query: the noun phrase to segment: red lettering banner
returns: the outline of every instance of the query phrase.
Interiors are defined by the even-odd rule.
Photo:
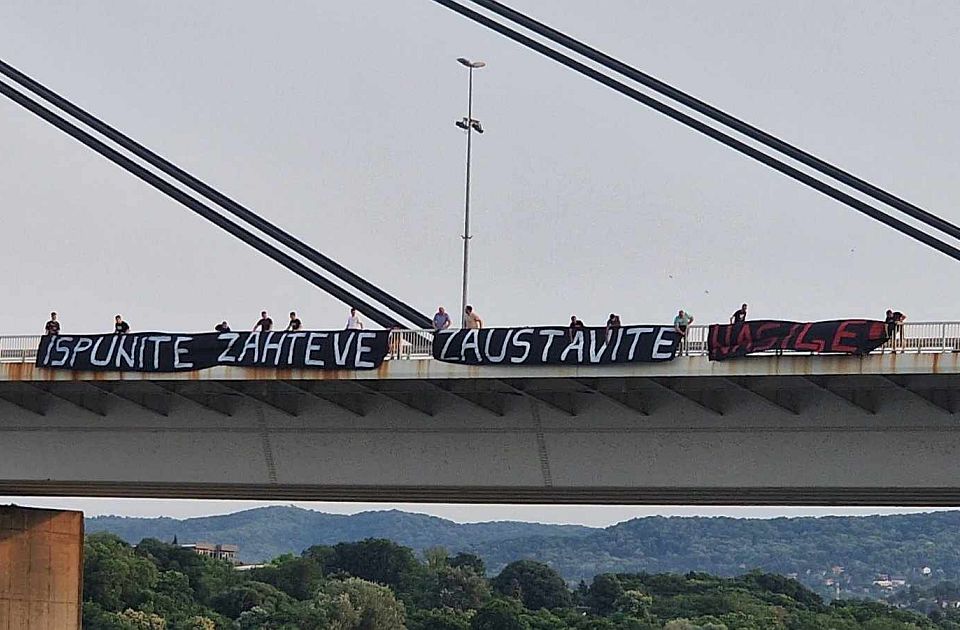
[[[769,320],[755,320],[738,324],[726,325],[713,324],[709,328],[708,348],[710,360],[722,360],[745,356],[749,354],[774,350],[789,351],[862,355],[884,344],[887,340],[884,322],[869,320],[839,320],[805,323]]]

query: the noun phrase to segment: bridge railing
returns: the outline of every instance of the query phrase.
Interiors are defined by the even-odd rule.
[[[902,347],[905,353],[931,353],[960,351],[960,321],[946,322],[908,322],[903,325],[904,340]],[[391,333],[387,359],[426,359],[432,357],[433,330],[396,330]],[[31,363],[35,361],[37,348],[41,339],[41,335],[0,335],[0,362],[14,362]],[[708,326],[690,326],[685,345],[680,354],[684,356],[707,356]],[[873,352],[878,353],[891,351],[891,343]]]
[[[0,337],[0,362],[34,362],[41,335],[4,335]]]

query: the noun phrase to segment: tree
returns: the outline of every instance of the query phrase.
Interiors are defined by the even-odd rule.
[[[824,603],[820,596],[805,587],[798,581],[779,575],[753,571],[739,578],[745,583],[775,593],[783,594],[805,605],[820,608]]]
[[[195,592],[197,601],[206,604],[214,594],[240,582],[236,572],[228,562],[201,555],[188,548],[172,545],[156,539],[148,538],[142,540],[136,547],[137,555],[153,562],[160,571],[178,571],[187,576],[191,587]]]
[[[329,620],[330,630],[406,630],[405,621],[405,607],[396,598],[389,588],[357,578],[348,578],[344,580],[331,580],[325,584],[317,600],[319,607],[324,610]]]
[[[186,619],[203,611],[196,601],[194,592],[186,575],[178,571],[161,571],[156,585],[149,597],[149,602],[141,606],[142,610],[159,614],[171,622]]]
[[[471,567],[444,567],[436,572],[436,597],[438,606],[450,608],[461,611],[479,608],[490,596],[490,588],[487,580],[475,573]]]
[[[516,599],[494,599],[481,608],[471,620],[470,630],[530,630],[529,624],[522,618],[523,606]]]
[[[602,615],[607,615],[613,612],[617,609],[616,605],[618,600],[625,591],[616,575],[612,574],[603,574],[594,577],[593,581],[586,594],[585,603],[595,614]]]
[[[150,598],[152,589],[156,586],[159,576],[156,566],[148,560],[137,556],[129,545],[118,537],[107,533],[97,533],[86,537],[84,553],[84,594],[86,599],[96,603],[103,609],[109,611],[119,611],[142,604]]]
[[[722,624],[718,624],[710,622],[704,625],[700,625],[692,622],[686,619],[678,619],[667,622],[664,627],[664,630],[727,630],[726,626]]]
[[[542,608],[550,609],[569,605],[571,600],[570,592],[562,578],[554,569],[542,563],[530,560],[520,560],[508,564],[499,575],[492,580],[493,588],[498,592],[509,597],[518,597],[528,609],[535,610]]]
[[[89,630],[131,630],[130,624],[119,618],[117,613],[104,610],[98,603],[87,601],[83,603],[82,614],[82,628]]]
[[[325,575],[328,574],[334,558],[336,554],[333,547],[328,545],[313,545],[302,552],[301,556],[313,560],[323,571]]]
[[[289,599],[282,603],[274,610],[270,610],[260,607],[255,607],[242,613],[237,621],[240,630],[332,630],[335,626],[331,626],[323,610],[316,606],[314,602],[298,602]]]
[[[482,577],[486,575],[486,569],[483,559],[476,555],[470,553],[460,552],[448,561],[448,565],[452,567],[470,567],[477,575]]]
[[[412,612],[408,621],[408,630],[470,630],[469,614],[449,609],[430,609]]]
[[[296,599],[301,600],[313,599],[319,589],[323,574],[321,568],[313,559],[288,556],[279,558],[270,565],[254,569],[249,572],[252,579],[272,585]]]
[[[186,630],[217,630],[216,622],[209,617],[197,615],[189,619],[186,626]]]
[[[326,574],[339,571],[354,577],[399,589],[403,587],[406,580],[410,578],[420,567],[411,549],[397,544],[389,540],[373,538],[354,543],[339,543],[333,547],[333,555],[324,569]]]
[[[920,630],[920,626],[913,623],[883,618],[877,618],[866,621],[862,625],[863,630]]]
[[[625,590],[617,599],[614,605],[615,609],[629,616],[641,619],[647,619],[651,617],[650,611],[650,607],[653,602],[652,597],[636,590]]]
[[[131,628],[135,628],[138,630],[166,630],[167,626],[165,619],[161,616],[131,609],[127,609],[117,615],[121,620],[129,624]]]
[[[211,601],[211,607],[216,611],[232,619],[238,619],[244,612],[258,607],[268,612],[274,611],[289,600],[289,596],[272,585],[256,581],[252,581],[245,584],[233,587],[214,596]]]
[[[428,570],[437,571],[448,566],[449,558],[449,553],[443,546],[436,546],[424,550],[423,554]]]

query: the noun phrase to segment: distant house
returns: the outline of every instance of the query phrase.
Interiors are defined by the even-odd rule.
[[[214,558],[220,560],[224,560],[233,564],[238,564],[239,562],[236,557],[238,550],[238,545],[220,544],[215,544],[204,542],[196,542],[198,543],[186,544],[181,545],[182,548],[192,549],[197,554]]]
[[[906,583],[906,579],[898,577],[891,578],[888,576],[881,576],[881,578],[873,581],[873,585],[882,589],[891,589],[903,587]]]

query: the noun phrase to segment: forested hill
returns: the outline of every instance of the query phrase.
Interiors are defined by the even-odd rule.
[[[350,516],[328,514],[291,507],[268,507],[228,515],[181,520],[102,517],[87,519],[87,532],[110,531],[133,543],[148,537],[169,541],[176,535],[181,543],[200,541],[237,544],[244,562],[261,561],[287,552],[297,554],[311,545],[385,537],[419,551],[440,545],[452,552],[470,551],[484,558],[491,573],[518,558],[536,559],[550,564],[571,582],[607,572],[673,572],[702,571],[720,575],[737,575],[754,568],[786,575],[796,574],[799,580],[823,593],[833,578],[845,592],[860,592],[881,574],[905,578],[910,584],[928,580],[960,580],[960,511],[890,516],[757,519],[654,517],[636,519],[603,529],[510,522],[460,524],[434,517],[397,511],[368,512]],[[834,576],[834,567],[843,567],[843,572]]]
[[[265,561],[285,553],[297,554],[312,545],[356,541],[368,538],[388,538],[418,551],[437,546],[453,549],[460,549],[506,539],[517,539],[534,536],[545,536],[552,540],[588,534],[599,530],[573,525],[550,525],[509,521],[462,524],[431,516],[394,510],[367,512],[351,515],[330,514],[293,507],[276,506],[248,510],[226,515],[185,519],[159,518],[133,518],[110,516],[88,518],[85,523],[87,534],[102,531],[114,533],[130,543],[136,543],[145,538],[154,538],[168,542],[176,536],[180,543],[205,542],[239,545],[239,559],[249,563]]]
[[[603,572],[673,572],[702,571],[720,575],[735,575],[754,568],[785,575],[797,574],[799,580],[817,589],[832,578],[840,582],[841,588],[859,591],[882,574],[901,577],[914,584],[930,568],[926,579],[960,579],[960,511],[888,516],[754,519],[679,517],[651,517],[632,520],[573,539],[560,540],[543,536],[491,542],[468,548],[484,558],[491,572],[518,558],[531,558],[550,564],[568,580],[588,579]],[[834,573],[833,567],[842,567],[842,572]]]

